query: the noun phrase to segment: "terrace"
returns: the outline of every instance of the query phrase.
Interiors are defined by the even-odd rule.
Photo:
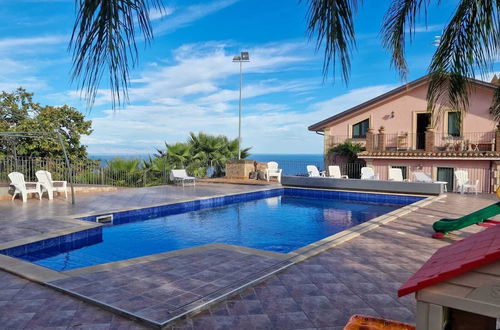
[[[235,328],[242,329],[273,328],[287,329],[310,328],[341,328],[351,314],[362,313],[415,323],[415,303],[412,297],[396,298],[396,290],[436,249],[482,229],[475,226],[459,232],[442,241],[431,239],[431,223],[442,217],[457,217],[492,203],[496,198],[490,194],[477,197],[452,194],[444,197],[437,197],[403,215],[340,244],[335,244],[314,255],[267,276],[262,284],[254,283],[226,296],[222,301],[210,304],[185,319],[166,325],[166,328],[201,329]],[[123,317],[123,311],[131,308],[145,310],[151,318],[161,313],[162,305],[155,302],[160,301],[180,304],[202,293],[198,281],[212,281],[206,268],[217,274],[217,268],[235,261],[241,270],[246,262],[253,265],[281,265],[282,260],[247,249],[231,251],[215,246],[210,249],[163,255],[108,267],[100,266],[49,277],[46,282],[37,280],[48,273],[23,274],[35,281],[29,281],[8,273],[27,271],[2,255],[0,266],[1,285],[0,324],[8,328],[66,327],[109,328],[140,328],[153,326]],[[62,199],[40,201],[31,199],[24,205],[20,202],[0,201],[1,226],[0,241],[3,245],[20,240],[35,239],[41,235],[59,234],[61,230],[73,230],[81,226],[82,221],[68,219],[83,212],[108,212],[118,209],[148,206],[272,188],[230,184],[201,184],[194,189],[166,186],[126,189],[90,195],[78,195],[78,204],[72,205]],[[180,292],[165,290],[167,283],[177,283],[176,276],[185,277]],[[177,274],[166,273],[164,269],[176,269]],[[109,307],[119,301],[119,309]],[[181,260],[187,256],[188,265]],[[195,277],[186,281],[189,274]]]
[[[430,130],[423,133],[411,133],[405,132],[386,134],[385,132],[373,133],[373,131],[369,131],[364,138],[352,138],[348,136],[329,136],[325,138],[325,152],[337,145],[348,141],[362,144],[366,149],[366,154],[375,153],[406,156],[413,156],[424,153],[445,156],[450,156],[461,155],[469,157],[475,157],[485,155],[497,155],[500,150],[498,131],[464,133],[456,136]]]

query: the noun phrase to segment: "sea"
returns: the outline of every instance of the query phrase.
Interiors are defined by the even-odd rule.
[[[302,175],[307,174],[306,165],[316,165],[318,169],[323,170],[323,154],[252,154],[248,159],[263,162],[275,161],[279,164],[279,168],[283,169],[283,175]],[[98,154],[91,154],[89,158],[100,161],[101,165],[106,166],[106,161],[110,160],[117,157],[128,159],[148,159],[149,155],[145,154],[124,155]]]

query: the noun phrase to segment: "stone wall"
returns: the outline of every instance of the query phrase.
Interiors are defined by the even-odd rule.
[[[261,171],[265,171],[267,168],[267,163],[252,161],[254,160],[231,160],[226,163],[226,178],[231,179],[235,179],[242,180],[249,179],[250,173],[256,170]]]

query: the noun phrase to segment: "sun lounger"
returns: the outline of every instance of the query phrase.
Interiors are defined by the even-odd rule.
[[[170,177],[171,180],[176,184],[182,184],[183,188],[186,184],[191,183],[194,187],[195,183],[195,177],[188,176],[186,170],[184,169],[178,169],[176,170],[171,170]]]

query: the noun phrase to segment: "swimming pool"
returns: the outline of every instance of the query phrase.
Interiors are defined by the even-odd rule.
[[[81,246],[69,245],[57,245],[17,255],[20,258],[56,270],[61,271],[101,264],[212,243],[223,243],[283,253],[290,252],[421,199],[423,197],[386,195],[286,188],[270,190],[266,192],[236,195],[166,206],[118,213],[114,213],[114,224],[103,227],[101,235],[90,236]],[[86,217],[85,220],[92,221],[96,217]]]

